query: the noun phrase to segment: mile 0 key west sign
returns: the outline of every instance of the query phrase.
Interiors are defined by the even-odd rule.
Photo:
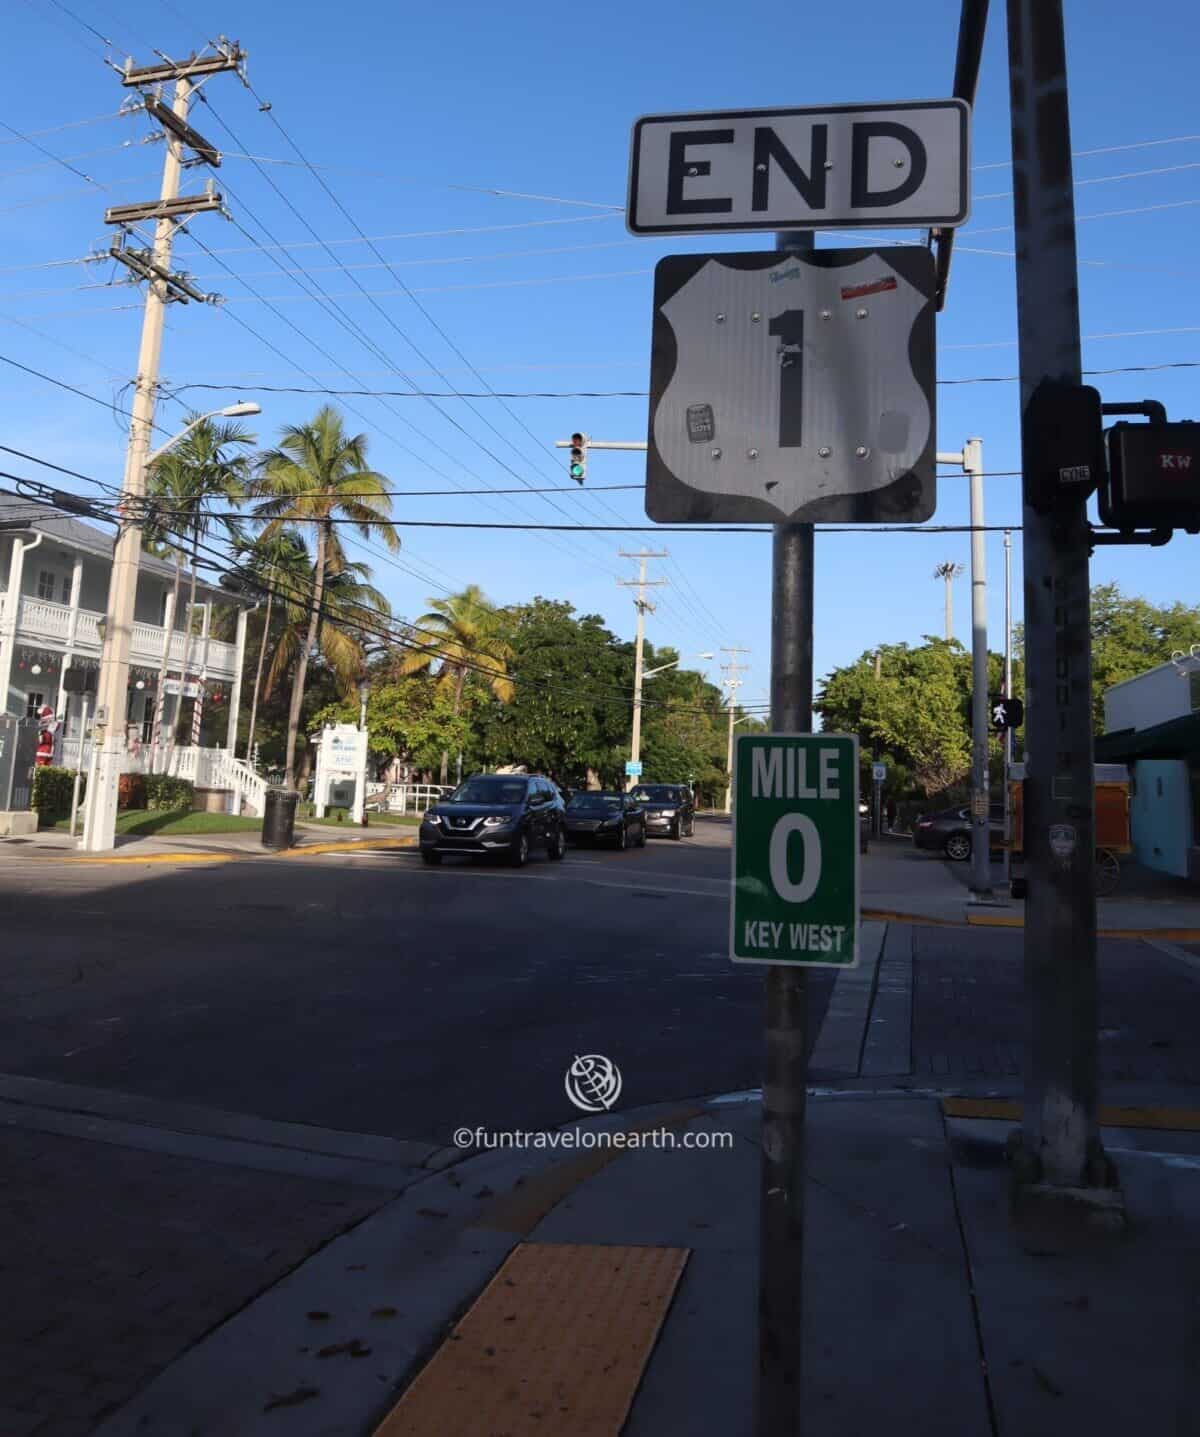
[[[730,955],[734,962],[846,967],[856,965],[858,955],[859,895],[858,739],[850,735],[754,735],[738,737],[735,762]]]

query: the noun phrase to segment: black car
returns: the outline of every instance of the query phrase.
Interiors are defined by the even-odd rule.
[[[558,790],[549,780],[535,775],[477,775],[465,781],[446,799],[440,800],[426,812],[419,829],[420,854],[425,864],[439,864],[446,853],[461,853],[474,856],[495,855],[507,858],[514,866],[524,866],[534,848],[543,847],[549,859],[560,860],[565,852],[564,803]]]
[[[693,835],[695,818],[694,802],[691,790],[685,785],[657,784],[638,784],[630,792],[630,797],[636,801],[645,814],[647,832],[651,836],[666,835],[676,840]]]
[[[972,850],[972,820],[970,807],[959,807],[920,817],[914,828],[914,846],[918,848],[941,851],[945,857],[953,861],[965,861],[970,858]],[[1003,804],[991,804],[989,814],[989,850],[1002,849],[1005,834]]]
[[[647,835],[646,813],[643,806],[630,795],[614,791],[578,791],[569,798],[565,811],[565,829],[568,842],[610,842],[620,850],[630,846],[645,847]]]

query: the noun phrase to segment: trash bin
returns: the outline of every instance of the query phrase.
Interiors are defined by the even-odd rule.
[[[293,845],[296,808],[300,795],[297,791],[281,788],[267,788],[265,796],[262,841],[263,846],[273,849],[285,849]]]

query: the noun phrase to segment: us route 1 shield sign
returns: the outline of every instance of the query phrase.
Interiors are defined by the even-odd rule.
[[[645,513],[656,522],[921,522],[933,515],[936,499],[934,258],[925,247],[909,246],[676,256],[661,259],[655,271]]]
[[[783,735],[743,735],[737,739],[733,804],[733,878],[730,955],[734,962],[850,967],[858,962],[859,887],[858,738],[847,734]]]

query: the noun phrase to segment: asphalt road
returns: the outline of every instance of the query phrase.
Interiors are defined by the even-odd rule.
[[[719,822],[701,822],[692,841],[653,840],[644,851],[572,851],[557,865],[541,856],[521,871],[451,860],[431,870],[405,850],[203,867],[76,867],[35,861],[0,876],[0,997],[0,1070],[330,1127],[446,1143],[457,1126],[534,1128],[566,1122],[575,1114],[564,1093],[564,1070],[578,1053],[605,1053],[623,1070],[620,1108],[754,1086],[760,1081],[763,971],[727,961],[729,829]],[[811,974],[809,1037],[814,1043],[835,973],[824,969]]]

